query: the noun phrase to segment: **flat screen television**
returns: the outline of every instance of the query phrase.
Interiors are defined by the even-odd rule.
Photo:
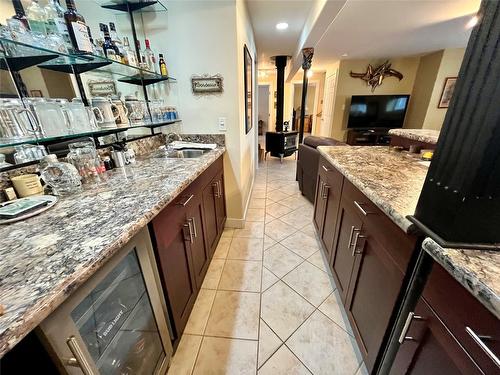
[[[410,95],[356,95],[352,96],[347,127],[350,128],[401,128],[403,125]]]

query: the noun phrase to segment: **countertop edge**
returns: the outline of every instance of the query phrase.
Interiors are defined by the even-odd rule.
[[[371,189],[359,183],[357,178],[349,173],[338,161],[326,152],[325,153],[324,149],[332,146],[318,146],[317,148],[321,155],[327,159],[336,169],[365,195],[395,223],[399,227],[407,234],[411,234],[415,232],[416,226],[404,216],[393,210],[389,210],[382,200],[378,198],[377,193]]]
[[[31,319],[24,320],[22,324],[18,326],[13,330],[9,328],[4,331],[0,336],[0,359],[54,311],[79,287],[84,283],[98,270],[120,249],[157,215],[161,210],[178,197],[181,192],[216,161],[221,156],[226,152],[225,147],[218,147],[215,152],[211,157],[211,161],[204,164],[202,168],[186,179],[183,183],[174,193],[159,201],[150,211],[145,213],[140,219],[130,224],[130,228],[126,229],[123,235],[119,237],[104,250],[99,254],[99,258],[87,264],[82,265],[81,271],[76,273],[65,279],[58,288],[59,292],[49,296],[33,306],[31,309],[38,312],[30,314]]]
[[[466,269],[456,265],[445,251],[460,251],[457,249],[444,249],[431,238],[427,237],[422,244],[422,248],[456,280],[465,288],[486,308],[500,320],[500,297],[490,288],[478,279]],[[471,250],[474,251],[483,251],[481,250]]]

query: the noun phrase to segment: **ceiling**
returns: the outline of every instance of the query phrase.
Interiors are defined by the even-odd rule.
[[[297,46],[298,40],[303,27],[314,1],[310,0],[247,0],[246,2],[251,19],[257,48],[259,69],[263,69],[274,68],[274,64],[270,58],[277,55],[293,55]],[[276,24],[280,22],[286,22],[290,25],[287,30],[282,31],[276,30]]]
[[[466,26],[472,15],[476,13],[480,4],[480,0],[412,0],[387,1],[373,0],[369,1],[349,0],[316,45],[313,66],[320,70],[330,63],[339,59],[380,58],[417,55],[445,48],[466,47],[471,31]]]
[[[315,38],[309,38],[307,47],[313,46],[315,50],[313,61],[313,70],[323,71],[330,64],[340,59],[381,58],[418,55],[445,48],[465,47],[470,35],[470,29],[466,29],[466,24],[479,8],[480,0],[348,0],[337,15],[332,16]],[[270,57],[279,54],[293,55],[297,49],[299,38],[307,18],[316,1],[264,0],[246,0],[254,30],[260,69],[274,68],[274,64],[270,61]],[[274,26],[279,22],[287,22],[289,26],[288,30],[279,32]]]

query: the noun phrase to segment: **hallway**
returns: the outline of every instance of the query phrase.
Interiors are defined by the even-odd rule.
[[[226,229],[217,248],[169,371],[169,375],[188,374],[343,374],[355,375],[367,373],[345,315],[339,306],[334,284],[316,238],[312,222],[313,206],[300,193],[295,177],[296,161],[292,158],[285,159],[282,165],[277,158],[271,158],[261,165],[256,177],[244,229]]]

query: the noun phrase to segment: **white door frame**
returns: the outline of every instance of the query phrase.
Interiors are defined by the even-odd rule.
[[[308,86],[310,85],[315,87],[314,109],[313,110],[313,119],[311,127],[311,135],[315,135],[316,122],[319,105],[319,93],[320,79],[308,80]],[[299,80],[295,80],[291,82],[292,87],[291,88],[290,113],[293,113],[295,84],[300,84],[301,86],[303,82]]]

